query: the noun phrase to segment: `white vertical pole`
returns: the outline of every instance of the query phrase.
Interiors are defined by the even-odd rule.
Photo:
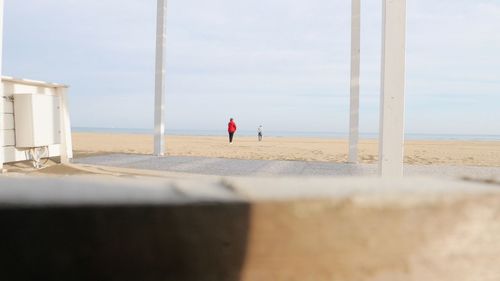
[[[350,94],[350,120],[349,143],[349,154],[348,163],[358,163],[358,151],[359,129],[359,104],[360,82],[360,25],[361,21],[360,16],[360,0],[352,0],[352,15],[351,22],[352,20],[351,31],[351,71]]]
[[[384,0],[383,9],[382,67],[381,84],[380,125],[379,148],[379,174],[383,177],[399,177],[403,176],[403,155],[404,133],[404,103],[405,81],[405,64],[406,0]]]
[[[61,163],[69,163],[71,158],[73,158],[72,144],[71,127],[69,112],[68,105],[68,101],[67,94],[68,90],[65,86],[57,89],[58,97],[59,95],[60,128],[61,146],[60,150],[61,158]]]
[[[0,118],[1,116],[0,125],[0,173],[3,172],[3,166],[5,157],[4,153],[4,127],[3,125],[5,116],[4,113],[4,93],[2,77],[2,65],[3,43],[3,25],[4,1],[0,0]]]
[[[166,62],[165,57],[166,29],[166,18],[167,0],[157,0],[157,22],[156,45],[156,56],[155,79],[155,114],[154,123],[155,132],[154,139],[154,156],[163,156],[165,153],[165,142],[164,138],[165,124],[165,66]]]

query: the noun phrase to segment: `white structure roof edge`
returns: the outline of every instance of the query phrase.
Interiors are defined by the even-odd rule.
[[[10,82],[27,85],[34,86],[40,86],[56,88],[69,88],[69,86],[64,84],[55,83],[42,81],[27,79],[18,78],[7,76],[2,76],[4,75],[1,76],[2,82]]]

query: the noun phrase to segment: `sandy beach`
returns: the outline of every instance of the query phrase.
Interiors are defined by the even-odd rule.
[[[347,141],[338,139],[314,138],[271,137],[266,137],[263,142],[258,142],[256,137],[242,137],[236,136],[233,144],[229,145],[225,136],[216,137],[200,136],[167,136],[166,141],[168,155],[179,156],[195,156],[242,159],[277,160],[326,161],[342,163],[347,161]],[[406,141],[405,146],[405,164],[425,165],[437,164],[500,167],[500,141]],[[113,153],[152,154],[153,136],[132,134],[78,133],[73,133],[73,146],[76,158],[90,155]],[[361,163],[377,163],[378,145],[377,140],[361,140],[359,145],[360,153],[359,158]]]

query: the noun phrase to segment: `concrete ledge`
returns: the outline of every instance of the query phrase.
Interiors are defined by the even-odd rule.
[[[136,181],[132,180],[94,181],[87,178],[50,179],[32,178],[0,178],[0,244],[0,280],[191,280],[195,281],[230,280],[312,280],[316,281],[329,280],[497,280],[500,276],[500,186],[475,183],[421,179],[384,180],[373,178],[349,179],[230,179],[198,181]]]

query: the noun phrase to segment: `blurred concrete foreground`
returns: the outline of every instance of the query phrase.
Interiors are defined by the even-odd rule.
[[[219,179],[159,181],[124,180],[100,181],[74,177],[70,179],[0,178],[0,280],[154,280],[191,281],[260,280],[314,281],[413,280],[500,280],[500,185],[410,178],[398,180],[385,180],[373,178],[327,179]]]

